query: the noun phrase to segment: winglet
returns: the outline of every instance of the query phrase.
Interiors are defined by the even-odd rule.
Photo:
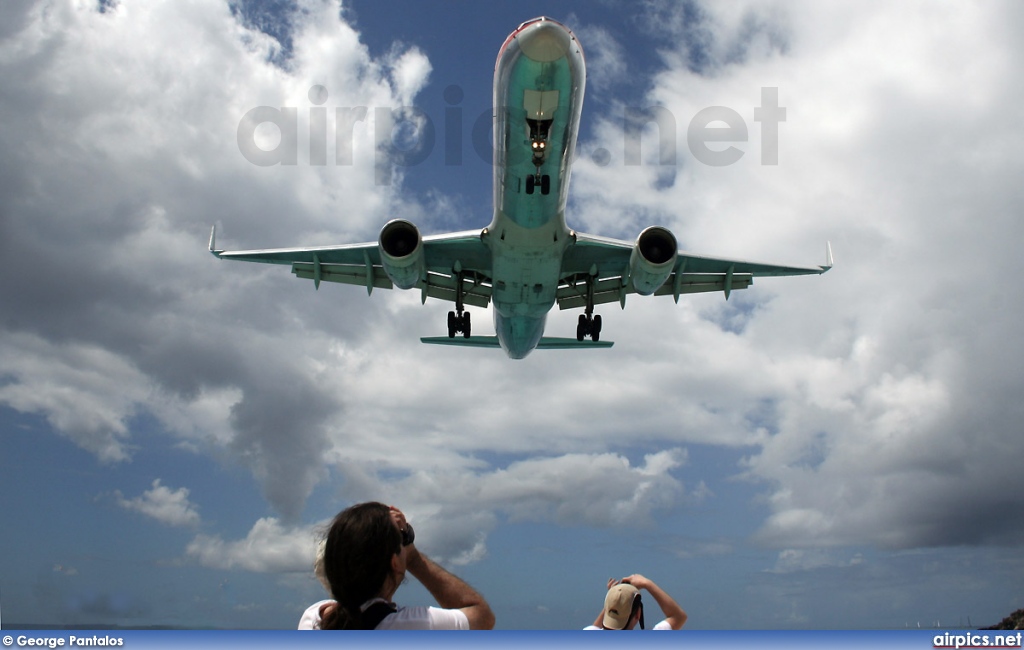
[[[215,256],[219,258],[223,250],[215,250],[215,234],[216,226],[214,225],[211,230],[211,233],[209,243],[209,252]]]
[[[834,264],[832,251],[830,241],[826,241],[826,264],[820,267],[823,273],[827,271],[832,268]]]

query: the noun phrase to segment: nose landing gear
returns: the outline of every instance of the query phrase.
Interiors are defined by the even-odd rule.
[[[548,195],[550,192],[550,175],[544,174],[540,174],[538,170],[538,173],[526,177],[526,194],[533,194],[538,187],[542,195]]]
[[[530,131],[530,143],[532,155],[532,163],[536,169],[536,174],[526,177],[526,194],[534,194],[535,189],[539,187],[542,195],[548,195],[550,191],[550,175],[541,173],[541,168],[546,161],[549,130],[553,120],[540,120],[527,118]]]

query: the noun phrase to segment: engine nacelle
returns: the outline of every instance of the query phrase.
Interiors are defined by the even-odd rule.
[[[420,280],[425,277],[425,261],[423,253],[422,238],[416,226],[408,221],[397,219],[388,222],[382,229],[379,238],[379,251],[382,265],[387,275],[397,288],[408,289],[415,287]]]
[[[651,226],[641,232],[631,253],[629,266],[630,278],[635,291],[641,295],[650,295],[663,285],[673,271],[677,257],[677,243],[673,234],[668,230],[659,226]]]

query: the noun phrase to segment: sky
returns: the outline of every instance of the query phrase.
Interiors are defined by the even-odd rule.
[[[502,629],[578,629],[594,621],[608,578],[642,572],[677,599],[694,629],[840,629],[990,625],[1024,605],[1024,471],[1021,256],[1024,163],[1023,6],[1011,0],[976,3],[568,1],[500,3],[375,0],[6,1],[0,7],[0,612],[4,624],[293,629],[306,606],[326,596],[311,571],[316,537],[334,514],[351,504],[374,499],[401,507],[417,530],[417,546],[485,594]],[[517,362],[498,351],[424,346],[418,337],[443,335],[447,303],[420,304],[418,293],[299,282],[283,267],[217,261],[206,251],[212,225],[220,248],[245,249],[374,241],[386,220],[406,217],[428,234],[486,226],[493,210],[488,124],[494,61],[501,43],[520,23],[542,14],[571,27],[587,55],[587,88],[566,221],[579,231],[630,240],[649,224],[668,226],[686,251],[781,263],[820,265],[830,241],[837,266],[821,277],[765,278],[729,297],[640,298],[599,307],[610,350],[538,351]],[[297,117],[296,164],[255,164],[238,143],[243,117],[257,107],[293,108]],[[731,165],[708,165],[686,135],[699,111],[722,106],[738,115],[747,135],[707,147],[735,151]],[[335,113],[360,106],[405,111],[390,135],[373,120],[339,124]],[[774,145],[755,118],[766,88],[786,111]],[[318,164],[309,126],[313,107],[327,107],[326,164]],[[637,116],[659,106],[665,122],[642,127],[640,164],[630,162]],[[430,595],[412,580],[398,591],[399,604],[430,604]],[[252,134],[258,147],[275,152],[283,134],[265,123]],[[547,334],[571,337],[577,314],[554,312]],[[490,315],[473,308],[474,334],[490,334]],[[389,158],[386,144],[419,157]]]

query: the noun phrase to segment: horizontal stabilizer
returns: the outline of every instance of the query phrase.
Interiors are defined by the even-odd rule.
[[[497,336],[472,336],[467,338],[463,337],[422,337],[421,342],[427,344],[446,345],[468,347],[500,347]],[[591,348],[607,348],[612,347],[614,343],[609,341],[592,341],[588,340],[580,341],[574,338],[548,337],[542,337],[536,349],[568,349]]]
[[[496,336],[476,336],[452,338],[446,337],[421,337],[421,342],[427,344],[447,345],[469,347],[491,347],[496,348],[500,347],[498,340]]]
[[[590,348],[609,348],[615,344],[610,341],[595,341],[589,340],[579,341],[574,338],[548,337],[543,337],[538,345],[538,349],[567,349]]]

